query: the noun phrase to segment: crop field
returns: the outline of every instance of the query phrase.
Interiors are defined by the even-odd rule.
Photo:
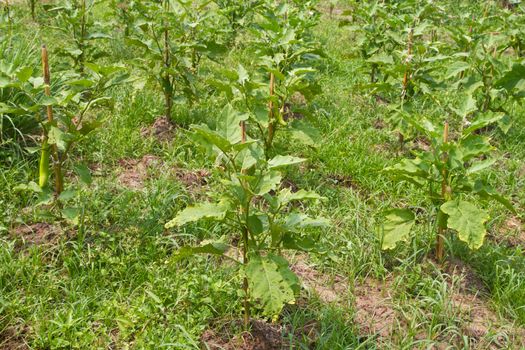
[[[0,0],[0,350],[95,349],[190,349],[237,350],[326,349],[525,349],[525,4],[517,0],[317,0]]]

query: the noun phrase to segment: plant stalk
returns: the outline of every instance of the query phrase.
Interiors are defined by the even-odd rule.
[[[438,221],[438,232],[436,246],[436,259],[438,262],[442,262],[444,257],[444,237],[446,229],[446,224],[444,224],[444,218],[440,217]],[[448,156],[446,153],[443,158],[442,180],[441,187],[441,195],[443,203],[450,199],[450,190],[448,184],[448,173],[447,168]],[[449,126],[448,122],[445,122],[444,129],[443,138],[443,142],[445,145],[448,143],[449,133]]]
[[[173,90],[170,72],[169,72],[171,64],[170,50],[169,35],[169,31],[166,25],[164,31],[164,65],[166,70],[164,78],[165,84],[164,90],[165,98],[165,113],[168,120],[171,120],[172,109],[173,105]],[[170,10],[169,9],[169,1],[165,1],[166,11]]]
[[[244,330],[247,331],[249,327],[250,317],[250,312],[248,282],[246,275],[245,274],[243,281],[244,299],[244,315],[243,322]],[[249,235],[248,229],[246,225],[243,225],[242,228],[243,252],[243,263],[244,267],[248,263]],[[246,135],[246,126],[245,121],[241,121],[240,125],[241,135],[241,142],[245,143],[247,138]],[[243,210],[243,215],[248,216],[249,208],[248,203]],[[240,172],[244,172],[243,170]]]
[[[57,195],[61,194],[63,190],[63,177],[60,157],[57,145],[53,143],[52,148],[52,154],[54,162],[55,182]],[[46,45],[42,45],[42,50],[41,54],[45,88],[45,92],[46,96],[51,96],[50,83],[50,74],[48,58],[48,54]],[[54,119],[53,116],[53,110],[51,105],[46,106],[47,118],[48,123],[51,127]],[[45,157],[44,147],[48,142],[47,130],[44,127],[43,142],[42,141],[43,147],[42,152]],[[41,158],[41,164],[45,165],[46,160]]]
[[[273,100],[273,96],[275,95],[275,77],[273,73],[270,73],[270,87],[269,85],[270,93],[270,99],[268,105],[269,110],[268,135],[266,144],[266,148],[267,154],[273,142],[274,137],[275,133],[276,124],[275,111]]]

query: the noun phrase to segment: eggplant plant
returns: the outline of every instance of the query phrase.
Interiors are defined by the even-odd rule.
[[[130,44],[136,46],[142,53],[142,57],[136,59],[137,67],[145,71],[148,80],[156,82],[163,92],[165,107],[165,114],[168,118],[171,116],[174,103],[181,100],[192,101],[198,96],[195,86],[200,61],[205,56],[212,56],[222,51],[221,39],[215,35],[206,2],[174,2],[165,0],[157,2],[132,2],[126,11],[132,12],[133,25],[126,40]]]
[[[58,49],[57,53],[72,59],[75,68],[82,74],[84,71],[86,62],[93,62],[108,54],[97,45],[93,45],[93,41],[104,39],[110,39],[109,30],[104,23],[96,19],[93,12],[95,7],[101,0],[65,0],[62,5],[50,9],[49,12],[56,14],[54,29],[62,33],[64,40],[68,44]]]
[[[294,95],[302,96],[307,102],[321,90],[315,80],[315,64],[324,54],[317,44],[311,37],[309,29],[318,23],[318,13],[313,10],[311,1],[298,4],[290,4],[268,5],[260,11],[261,21],[255,24],[255,32],[256,38],[253,44],[259,58],[254,64],[264,72],[263,78],[258,80],[263,83],[266,97],[267,113],[262,113],[259,105],[252,109],[255,123],[260,131],[260,137],[264,142],[268,155],[279,128],[288,127],[293,136],[311,145],[315,144],[308,134],[314,135],[315,131],[302,120],[294,120],[295,113],[292,99]],[[246,73],[238,75],[237,86],[239,91],[245,94],[244,100],[249,102],[246,93],[247,89],[238,87],[253,78]]]
[[[267,161],[264,152],[264,148],[259,140],[250,138],[246,133],[245,124],[248,120],[248,115],[238,112],[228,105],[217,120],[216,129],[211,129],[206,125],[192,126],[194,140],[202,146],[221,168],[221,184],[213,201],[195,204],[181,211],[164,226],[169,229],[205,219],[221,223],[227,229],[236,245],[230,246],[225,239],[217,241],[205,241],[198,247],[183,247],[176,254],[176,258],[184,258],[197,253],[214,254],[227,257],[239,265],[238,273],[241,279],[244,299],[244,326],[249,326],[251,304],[257,302],[261,306],[263,315],[276,318],[285,304],[294,302],[299,286],[298,278],[290,269],[288,263],[282,254],[283,249],[310,250],[314,248],[315,238],[304,233],[307,228],[324,227],[328,224],[325,219],[312,217],[300,211],[301,206],[291,204],[322,199],[319,195],[310,191],[300,190],[296,192],[281,187],[283,168],[297,164],[305,160],[295,157],[278,155]]]
[[[234,33],[243,27],[248,27],[255,13],[257,7],[261,5],[264,1],[258,0],[241,1],[231,0],[212,0],[217,5],[220,15],[226,19],[228,23],[229,29],[232,33]]]
[[[22,115],[33,114],[42,127],[42,135],[40,148],[39,177],[38,184],[34,183],[19,185],[18,189],[32,191],[38,193],[38,204],[57,204],[60,208],[60,202],[71,198],[74,189],[65,185],[64,168],[69,166],[76,171],[82,183],[91,183],[88,167],[82,164],[72,164],[69,156],[75,145],[83,140],[94,131],[101,126],[104,120],[96,108],[110,106],[111,99],[108,95],[108,90],[126,81],[128,76],[123,67],[117,66],[101,66],[90,63],[86,63],[87,70],[83,76],[73,72],[63,72],[59,75],[56,83],[52,83],[47,54],[47,48],[42,46],[43,77],[33,77],[33,67],[27,67],[17,72],[16,78],[10,82],[9,87],[14,88],[27,97],[22,104],[6,104],[1,107],[0,112],[12,115]],[[67,218],[72,219],[73,211],[69,208],[62,208],[62,214]],[[53,169],[54,191],[50,187],[51,169]],[[45,112],[45,117],[41,117],[41,112]]]
[[[459,131],[457,138],[452,138],[447,122],[441,129],[426,119],[421,121],[407,117],[408,121],[432,142],[431,150],[418,154],[416,158],[403,160],[399,163],[384,170],[402,181],[406,181],[421,189],[427,190],[427,198],[437,214],[436,223],[438,231],[436,237],[436,257],[440,262],[444,256],[444,241],[448,229],[456,231],[460,240],[464,242],[472,249],[477,249],[482,246],[486,234],[485,223],[489,217],[488,213],[478,206],[478,200],[471,199],[475,195],[482,200],[493,199],[501,203],[510,210],[514,211],[513,204],[502,196],[480,176],[480,172],[494,165],[497,159],[489,156],[493,149],[487,137],[477,134],[476,131],[497,121],[502,116],[481,113],[469,126]],[[383,228],[382,249],[394,249],[399,242],[409,240],[411,230],[416,221],[414,213],[410,210],[397,208],[387,212]]]

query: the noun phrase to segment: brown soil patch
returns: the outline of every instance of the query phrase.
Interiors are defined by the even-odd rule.
[[[430,141],[425,138],[419,137],[413,141],[413,149],[422,151],[427,152],[431,150],[431,145]]]
[[[443,266],[442,271],[451,277],[448,279],[448,283],[452,288],[453,281],[455,276],[459,280],[459,284],[455,286],[461,293],[489,293],[486,286],[473,269],[462,261],[458,259],[450,258]]]
[[[373,123],[373,127],[378,130],[384,129],[386,127],[385,122],[381,119],[376,119]]]
[[[201,342],[207,346],[210,350],[279,350],[288,348],[286,345],[286,341],[283,337],[283,326],[276,324],[271,324],[261,321],[251,320],[251,331],[239,334],[235,334],[231,328],[239,328],[241,322],[237,322],[224,325],[217,330],[206,330],[201,337]]]
[[[461,261],[456,259],[452,259],[447,262],[443,268],[445,273],[450,275],[449,285],[453,291],[450,298],[451,305],[456,312],[457,310],[462,321],[460,325],[463,334],[467,336],[476,344],[477,348],[490,349],[496,349],[507,348],[514,344],[520,344],[525,347],[525,329],[504,329],[496,313],[487,306],[491,304],[482,296],[488,293],[487,287],[470,267]],[[508,342],[502,335],[496,339],[500,346],[488,339],[487,336],[495,331],[502,333],[506,333],[510,336]],[[459,277],[459,283],[454,286],[454,277]],[[460,339],[457,344],[460,345]]]
[[[361,284],[357,285],[354,292],[355,296],[355,307],[356,311],[355,320],[360,334],[366,336],[376,336],[384,339],[391,338],[399,321],[399,316],[393,308],[391,294],[390,295],[391,283],[388,281],[378,281],[367,277]]]
[[[161,160],[159,157],[151,155],[145,155],[141,160],[133,159],[123,159],[119,161],[119,165],[123,168],[122,172],[118,177],[119,182],[124,186],[131,189],[139,190],[144,187],[144,183],[147,178],[148,173],[148,169],[154,166],[158,166],[161,164]]]
[[[306,264],[304,261],[300,260],[292,265],[291,269],[300,279],[306,289],[314,292],[319,297],[321,301],[328,303],[338,302],[347,296],[348,289],[348,285],[346,280],[342,277],[337,275],[332,277],[317,271],[312,267]]]
[[[63,233],[60,227],[56,225],[52,225],[47,223],[33,223],[35,224],[23,225],[19,226],[13,229],[10,234],[11,238],[16,240],[20,240],[22,245],[52,245],[56,244],[59,238]],[[20,246],[17,248],[21,248]]]
[[[8,327],[0,332],[0,350],[25,350],[30,348],[25,341],[23,335],[19,332],[13,327]]]
[[[194,189],[194,188],[204,186],[208,184],[208,180],[212,173],[204,169],[199,169],[194,171],[190,171],[183,169],[176,169],[176,176],[179,181],[184,184],[187,188]]]
[[[141,136],[146,137],[152,137],[156,138],[159,142],[166,142],[172,140],[174,135],[174,127],[170,120],[165,116],[159,116],[154,122],[151,126],[141,128]]]
[[[520,219],[515,216],[510,216],[501,226],[497,231],[498,233],[494,238],[496,242],[504,244],[510,247],[521,247],[525,249],[525,226]]]
[[[149,176],[149,172],[155,168],[159,174],[162,171],[167,172],[177,178],[186,188],[192,192],[196,192],[196,190],[208,184],[208,181],[211,175],[209,171],[204,169],[190,170],[180,168],[168,169],[164,169],[166,168],[161,158],[153,155],[146,155],[139,159],[123,159],[118,162],[122,170],[118,178],[120,184],[130,189],[136,190],[140,190],[144,188],[144,184]]]

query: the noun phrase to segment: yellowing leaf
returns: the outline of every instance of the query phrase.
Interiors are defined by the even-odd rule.
[[[468,244],[471,249],[477,249],[482,246],[486,232],[484,224],[489,218],[489,215],[484,211],[480,209],[470,202],[459,200],[455,200],[444,203],[441,207],[441,211],[448,215],[447,227],[456,230],[460,239]]]
[[[407,242],[409,237],[410,232],[415,222],[415,216],[409,209],[392,209],[386,213],[383,228],[383,236],[382,249],[386,250],[395,248],[398,242],[403,241]]]

